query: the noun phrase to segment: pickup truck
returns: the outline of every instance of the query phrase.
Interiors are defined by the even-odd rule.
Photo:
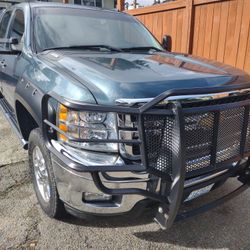
[[[155,220],[162,228],[167,229],[176,221],[200,213],[217,206],[234,197],[247,189],[250,183],[250,118],[249,114],[250,100],[250,77],[244,72],[223,64],[185,54],[173,53],[169,52],[169,38],[165,36],[161,45],[138,20],[128,14],[96,8],[50,3],[22,3],[13,6],[3,12],[0,23],[0,106],[5,116],[22,142],[24,149],[28,150],[29,162],[34,188],[39,204],[46,214],[53,218],[62,218],[67,212],[76,216],[134,214],[151,208],[155,215]],[[188,210],[183,210],[183,206],[190,204],[200,196],[219,188],[230,177],[239,182],[239,187],[227,194]]]

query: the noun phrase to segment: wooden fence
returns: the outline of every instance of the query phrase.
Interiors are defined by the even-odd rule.
[[[250,0],[178,0],[176,1],[152,6],[126,11],[128,13],[137,17],[156,37],[160,42],[165,34],[172,36],[172,51],[188,53],[207,58],[212,59],[232,65],[244,70],[250,73]],[[118,9],[119,5],[123,0],[118,0]],[[122,4],[120,4],[121,9]]]

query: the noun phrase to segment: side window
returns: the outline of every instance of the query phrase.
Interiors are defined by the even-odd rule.
[[[4,38],[5,37],[8,25],[11,15],[11,11],[7,11],[9,12],[6,12],[3,16],[1,20],[0,27],[0,38]]]
[[[13,23],[10,30],[9,37],[17,38],[19,42],[21,41],[24,31],[24,15],[22,10],[17,10],[15,13],[15,15]]]

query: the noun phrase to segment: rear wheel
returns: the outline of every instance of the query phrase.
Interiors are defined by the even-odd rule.
[[[29,163],[31,174],[36,195],[39,203],[44,212],[49,216],[53,218],[60,218],[64,217],[66,213],[63,202],[59,198],[57,190],[55,178],[51,161],[50,153],[46,147],[41,131],[38,127],[37,129],[32,130],[29,137]]]

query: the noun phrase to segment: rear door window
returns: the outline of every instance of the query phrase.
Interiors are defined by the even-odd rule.
[[[9,37],[16,38],[17,38],[19,42],[20,42],[23,36],[24,30],[24,14],[22,10],[16,10],[14,20],[10,30]]]
[[[9,22],[11,17],[11,13],[12,13],[11,11],[7,11],[3,16],[1,20],[0,27],[0,38],[5,38],[6,36],[6,34]]]

